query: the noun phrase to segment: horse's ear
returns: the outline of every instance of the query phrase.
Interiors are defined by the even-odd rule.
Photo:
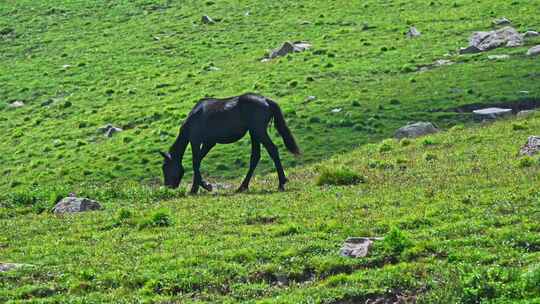
[[[171,159],[171,155],[169,153],[161,151],[159,151],[159,154],[166,159]]]

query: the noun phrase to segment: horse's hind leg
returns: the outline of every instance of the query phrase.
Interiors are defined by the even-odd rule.
[[[216,144],[214,143],[204,143],[202,147],[202,149],[200,157],[201,161],[200,159],[201,164],[204,158],[209,152]],[[201,185],[204,189],[208,191],[212,191],[213,189],[212,185],[206,181],[201,177]]]
[[[278,149],[276,145],[272,141],[266,130],[258,131],[258,138],[264,146],[274,162],[278,174],[279,182],[279,190],[284,192],[284,186],[287,181],[281,162]]]
[[[251,138],[251,148],[250,166],[247,174],[242,183],[238,189],[237,192],[243,192],[247,190],[248,190],[250,181],[255,170],[260,159],[260,142],[252,132],[250,132]]]

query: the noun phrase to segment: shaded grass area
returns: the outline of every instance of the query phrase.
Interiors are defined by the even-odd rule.
[[[0,300],[59,302],[123,302],[171,303],[238,302],[269,303],[354,303],[378,299],[416,298],[419,303],[457,303],[502,302],[533,303],[540,298],[539,234],[540,198],[540,158],[532,156],[530,166],[521,166],[517,152],[530,134],[540,129],[540,116],[508,121],[467,129],[456,127],[447,132],[413,140],[392,141],[370,144],[317,165],[292,171],[290,189],[283,193],[267,191],[277,182],[273,175],[256,179],[251,193],[237,195],[227,191],[184,198],[181,193],[169,193],[135,185],[111,188],[126,189],[117,192],[95,191],[93,195],[104,203],[104,211],[70,216],[54,216],[11,201],[12,207],[0,209],[0,225],[4,228],[0,241],[1,260],[36,265],[0,275]],[[375,242],[372,253],[367,258],[351,259],[339,256],[338,249],[348,236],[385,237],[384,241]],[[352,186],[315,186],[321,172],[344,167],[368,179],[366,183]],[[514,129],[516,123],[523,125],[523,129]]]
[[[304,153],[304,158],[295,159],[283,153],[286,168],[320,161],[360,145],[389,137],[396,129],[409,121],[430,120],[444,127],[469,120],[469,116],[449,110],[463,105],[509,102],[524,99],[538,100],[539,60],[523,56],[528,46],[539,43],[538,37],[528,40],[526,47],[495,50],[489,54],[511,54],[510,60],[489,61],[486,54],[459,56],[454,51],[466,44],[471,31],[490,29],[492,19],[505,15],[521,31],[540,28],[535,1],[458,1],[450,2],[406,1],[320,2],[306,1],[214,1],[204,2],[142,1],[117,2],[101,1],[5,1],[0,4],[0,129],[1,190],[20,189],[61,183],[76,188],[80,183],[105,184],[114,181],[133,181],[151,184],[159,180],[160,158],[155,151],[168,149],[184,116],[197,100],[205,96],[226,97],[253,90],[279,101]],[[246,138],[238,144],[216,147],[204,162],[203,169],[213,179],[237,177],[245,173],[249,157],[249,142]],[[258,61],[269,50],[287,40],[307,40],[314,45],[312,50],[264,63]],[[126,129],[112,139],[104,139],[96,130],[107,122]],[[453,60],[458,64],[415,73],[415,67],[430,64],[441,58]],[[410,25],[415,25],[424,34],[416,39],[407,39],[404,34]],[[205,13],[219,21],[213,25],[202,25],[199,19]],[[25,101],[26,107],[10,110],[6,105],[17,100]],[[263,156],[261,172],[272,170],[271,161]],[[318,97],[314,102],[303,103],[310,94]],[[330,113],[334,108],[342,108],[340,113]],[[220,70],[211,72],[210,65]]]

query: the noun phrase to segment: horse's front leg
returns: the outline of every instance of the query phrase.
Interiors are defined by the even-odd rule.
[[[200,143],[197,143],[191,142],[192,151],[192,155],[193,177],[193,182],[192,187],[190,193],[195,195],[198,191],[199,187],[202,183],[202,177],[200,172],[201,154],[200,147]]]
[[[209,152],[216,144],[214,143],[204,143],[202,147],[201,155],[200,158],[201,158],[200,162],[202,163],[202,161],[204,158]],[[208,191],[212,191],[213,189],[212,185],[204,180],[205,179],[201,177],[201,185],[204,189]]]

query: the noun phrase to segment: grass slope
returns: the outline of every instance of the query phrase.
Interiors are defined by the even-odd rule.
[[[499,122],[467,129],[456,127],[447,132],[413,140],[386,140],[379,144],[370,144],[317,165],[292,171],[289,190],[283,193],[266,191],[276,185],[275,176],[257,177],[251,193],[236,195],[226,191],[192,197],[138,185],[89,189],[84,194],[103,201],[106,210],[71,216],[54,216],[35,207],[43,198],[25,207],[25,196],[12,197],[9,208],[0,208],[0,252],[1,260],[35,265],[0,275],[0,302],[74,303],[358,303],[378,299],[396,300],[397,294],[424,303],[538,303],[540,299],[540,158],[517,158],[517,152],[529,135],[540,130],[539,115],[532,118]],[[370,257],[356,259],[340,257],[337,250],[348,236],[384,236],[385,240],[376,242]],[[354,186],[317,186],[316,182],[346,180],[360,183]],[[25,194],[54,199],[54,194],[34,192]]]
[[[9,0],[0,2],[0,174],[0,189],[6,191],[58,184],[76,187],[83,183],[100,185],[114,180],[153,182],[159,179],[159,157],[155,152],[170,145],[183,118],[197,100],[208,95],[222,97],[249,91],[259,92],[279,101],[304,152],[304,158],[294,159],[284,153],[286,167],[318,161],[360,145],[387,137],[398,127],[409,121],[424,119],[448,126],[469,118],[448,110],[456,106],[473,103],[509,102],[523,99],[538,100],[540,96],[538,89],[540,60],[523,56],[529,46],[540,42],[539,38],[528,40],[525,47],[496,50],[488,54],[512,54],[509,60],[489,61],[486,54],[458,56],[455,50],[465,45],[472,31],[490,29],[493,18],[507,16],[519,30],[540,29],[537,1],[341,1],[170,1],[148,0],[124,1],[59,1]],[[204,170],[213,177],[237,177],[245,172],[249,157],[248,139],[234,145],[217,147],[203,163]],[[288,40],[307,40],[315,46],[310,51],[265,63],[258,62],[266,51]],[[111,139],[105,139],[96,132],[106,122],[122,127],[127,130]],[[416,67],[444,58],[459,63],[422,73],[414,72]],[[423,32],[422,37],[410,41],[404,34],[412,24]],[[202,25],[199,19],[205,13],[220,21],[213,25]],[[11,110],[7,105],[16,100],[25,101],[26,107]],[[272,167],[268,158],[263,157],[261,169],[267,171]],[[307,104],[303,103],[308,95],[317,96],[317,100]],[[341,113],[331,114],[333,108],[342,108]]]

